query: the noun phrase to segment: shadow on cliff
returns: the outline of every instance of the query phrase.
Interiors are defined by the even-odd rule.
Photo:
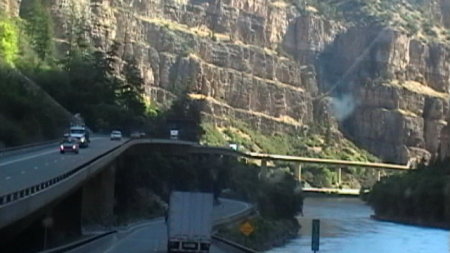
[[[360,115],[364,114],[364,110],[368,110],[364,95],[368,89],[378,89],[381,81],[390,79],[387,64],[382,60],[384,52],[388,50],[390,46],[390,30],[378,25],[364,27],[354,27],[337,36],[334,41],[330,44],[319,54],[315,63],[319,84],[320,93],[325,97],[330,97],[329,109],[337,120],[339,125],[339,130],[343,133],[345,137],[351,140],[361,147],[370,150],[373,145],[365,145],[361,143],[357,129],[361,129],[358,125],[362,124]]]
[[[343,133],[345,137],[359,145],[357,135],[358,117],[365,108],[362,104],[363,89],[376,89],[376,81],[386,79],[388,75],[387,66],[376,59],[389,47],[390,34],[388,29],[376,24],[352,27],[335,36],[331,42],[327,43],[328,39],[324,36],[334,36],[330,34],[321,34],[325,31],[304,30],[312,27],[308,16],[302,16],[290,22],[286,33],[280,46],[281,50],[294,59],[303,67],[316,76],[313,82],[316,86],[312,89],[313,84],[309,84],[302,73],[302,85],[312,94],[313,106],[313,115],[315,124],[324,127],[330,126],[333,121],[337,121],[339,130]],[[310,33],[320,33],[320,38],[314,37]],[[309,39],[316,43],[309,41],[301,41]]]
[[[178,131],[178,139],[195,142],[199,142],[202,136],[205,132],[201,124],[202,122],[202,111],[204,107],[204,99],[194,99],[190,96],[188,91],[185,91],[173,101],[172,105],[168,110],[157,115],[154,119],[153,128],[151,131],[151,136],[159,138],[170,138],[170,132],[174,130]]]

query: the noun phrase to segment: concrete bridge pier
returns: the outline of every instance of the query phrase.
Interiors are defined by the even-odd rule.
[[[114,196],[115,184],[115,176],[117,164],[113,162],[106,168],[87,182],[82,189],[82,217],[83,225],[94,225],[94,224],[106,226],[110,225],[114,220],[114,208],[115,200]]]
[[[342,181],[342,169],[340,166],[337,170],[337,185],[340,186]]]
[[[44,248],[53,247],[55,243],[59,243],[80,236],[82,232],[81,230],[82,224],[81,216],[82,212],[81,208],[82,196],[82,190],[79,189],[65,199],[43,217],[40,221],[43,230]]]
[[[294,169],[294,175],[296,179],[298,179],[299,182],[303,181],[302,180],[301,174],[302,172],[302,164],[300,163],[296,163]]]
[[[79,188],[63,198],[32,214],[28,217],[0,230],[0,252],[36,252],[53,247],[58,244],[81,235],[81,204],[82,190]]]
[[[261,162],[261,166],[260,179],[266,178],[268,174],[268,169],[267,162],[269,162],[265,159],[262,159]]]
[[[380,181],[381,177],[381,170],[379,169],[376,170],[377,181]]]
[[[228,168],[238,161],[237,158],[236,158],[232,156],[225,156],[227,155],[223,156],[222,161],[222,165],[226,168]]]

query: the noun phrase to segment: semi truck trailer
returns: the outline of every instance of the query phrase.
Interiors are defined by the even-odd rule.
[[[173,191],[171,194],[169,204],[167,225],[168,227],[168,232],[167,253],[208,253],[211,245],[212,224],[213,220],[212,216],[213,206],[213,193],[191,192]]]

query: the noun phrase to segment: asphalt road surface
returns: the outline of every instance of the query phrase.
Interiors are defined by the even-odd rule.
[[[113,243],[105,253],[121,253],[125,252],[134,253],[147,253],[151,252],[164,253],[166,252],[167,238],[167,227],[164,220],[158,220],[147,224],[132,232],[121,239]],[[221,218],[229,216],[250,208],[250,205],[242,202],[230,200],[222,200],[222,204],[214,208],[213,213],[213,218]],[[211,253],[228,253],[232,252],[229,247],[219,246],[213,244],[210,250]]]
[[[0,196],[14,192],[35,185],[69,171],[119,145],[125,141],[112,141],[107,137],[92,137],[89,148],[80,148],[80,152],[78,155],[73,153],[59,154],[59,143],[53,147],[27,153],[4,158],[0,160]]]

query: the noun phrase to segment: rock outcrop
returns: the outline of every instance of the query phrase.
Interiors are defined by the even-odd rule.
[[[206,118],[221,124],[234,117],[245,121],[255,128],[268,133],[280,131],[299,131],[299,127],[310,125],[323,121],[324,110],[315,108],[333,100],[338,104],[335,113],[347,110],[345,118],[337,116],[329,119],[332,125],[338,121],[342,132],[360,146],[389,162],[406,163],[410,157],[429,157],[437,153],[441,142],[441,132],[447,124],[450,69],[450,51],[443,42],[426,42],[393,28],[372,26],[356,26],[333,20],[328,20],[313,12],[300,14],[297,8],[282,1],[258,0],[82,0],[55,0],[49,5],[56,23],[62,24],[56,28],[57,41],[63,44],[68,42],[67,29],[76,20],[85,20],[92,43],[104,50],[114,39],[122,43],[124,59],[130,55],[137,58],[146,83],[146,92],[154,100],[164,105],[186,88],[199,97],[205,98],[205,110]],[[442,26],[450,27],[450,2],[446,0],[430,0],[427,9]],[[19,1],[1,0],[7,11],[16,15]]]

